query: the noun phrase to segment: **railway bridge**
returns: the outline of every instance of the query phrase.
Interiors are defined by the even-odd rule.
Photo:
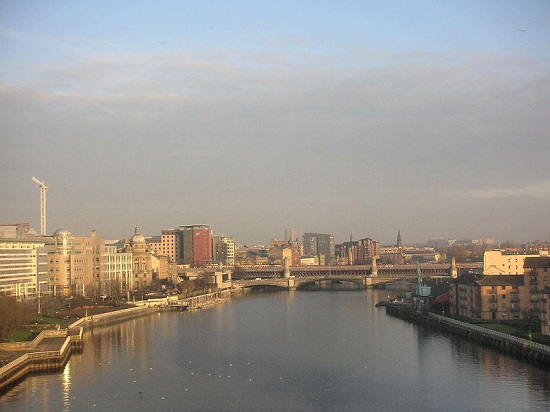
[[[285,277],[285,270],[282,266],[258,267],[241,268],[233,273],[233,286],[249,288],[272,287],[288,289],[299,289],[312,284],[327,282],[337,283],[346,282],[354,283],[363,288],[371,287],[379,284],[404,280],[416,279],[418,274],[416,265],[381,265],[373,267],[369,265],[359,265],[355,266],[309,266],[289,267]],[[455,265],[443,264],[423,264],[420,268],[424,278],[449,278],[461,274],[461,272],[479,270],[482,266],[481,262]]]

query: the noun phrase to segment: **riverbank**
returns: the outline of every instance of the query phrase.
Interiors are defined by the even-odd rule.
[[[506,353],[523,360],[547,367],[550,367],[550,346],[544,345],[500,332],[474,325],[431,313],[421,313],[416,311],[410,307],[388,304],[385,308],[387,314],[414,323],[423,325],[427,327],[462,336],[481,344]]]
[[[84,316],[64,329],[48,330],[42,332],[32,341],[0,344],[0,394],[4,393],[27,376],[34,373],[53,372],[63,369],[72,354],[83,350],[83,333],[96,327],[101,327],[143,316],[153,313],[177,308],[180,310],[201,309],[225,302],[233,295],[240,292],[239,290],[226,290],[185,298],[171,297],[147,300],[135,302],[136,307],[124,309],[88,316]]]

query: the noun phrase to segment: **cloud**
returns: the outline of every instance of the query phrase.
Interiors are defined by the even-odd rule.
[[[364,50],[359,60],[340,51],[338,57],[294,52],[293,56],[234,50],[194,53],[182,49],[157,53],[100,53],[81,55],[62,63],[43,62],[27,68],[25,88],[6,77],[0,85],[0,120],[5,138],[0,141],[6,167],[14,175],[40,175],[61,198],[60,180],[68,187],[63,196],[72,199],[75,205],[89,201],[78,190],[93,174],[95,206],[102,203],[116,209],[106,214],[117,215],[119,209],[132,208],[130,230],[137,220],[149,220],[152,228],[159,213],[178,224],[187,219],[207,221],[220,226],[232,222],[233,235],[261,241],[275,228],[298,222],[302,230],[359,232],[376,229],[380,234],[388,224],[393,238],[394,221],[412,222],[437,236],[453,217],[470,207],[473,199],[513,197],[516,205],[522,197],[549,200],[550,184],[546,181],[533,184],[534,165],[545,165],[550,148],[548,110],[550,106],[548,68],[544,61],[519,61],[491,55],[455,55],[451,58],[432,54],[394,53]],[[129,205],[123,202],[132,196],[118,196],[114,204],[110,198],[122,188],[129,193],[148,193]],[[540,222],[540,209],[526,210],[523,216]],[[490,223],[496,213],[474,211]],[[223,197],[223,207],[212,201],[212,192]],[[168,207],[150,214],[161,199]],[[254,223],[246,227],[236,215]],[[277,211],[277,219],[264,220]]]
[[[543,181],[521,187],[496,188],[471,190],[466,192],[466,197],[478,199],[493,199],[513,197],[520,197],[537,199],[550,200],[550,180],[546,181]]]

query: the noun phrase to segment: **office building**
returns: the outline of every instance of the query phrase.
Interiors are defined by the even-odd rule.
[[[196,267],[207,266],[212,264],[212,230],[210,226],[211,225],[195,224],[193,225],[180,225],[179,229],[182,233],[182,257],[181,264]]]
[[[330,234],[310,233],[304,233],[303,238],[303,249],[304,257],[318,257],[320,265],[334,265],[336,262],[335,250],[334,235]]]

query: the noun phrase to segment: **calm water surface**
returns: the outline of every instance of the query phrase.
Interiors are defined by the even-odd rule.
[[[385,315],[385,309],[374,308],[377,291],[299,292],[252,294],[235,298],[222,305],[200,311],[162,313],[95,330],[86,336],[84,353],[72,356],[63,372],[29,377],[0,398],[0,410],[21,411],[295,411],[548,411],[550,404],[550,371],[525,363],[476,345],[466,340],[425,329]]]

